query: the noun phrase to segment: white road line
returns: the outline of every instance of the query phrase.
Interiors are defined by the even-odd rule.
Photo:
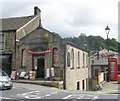
[[[81,96],[76,99],[81,99],[85,96]]]
[[[46,96],[47,97],[51,96],[58,93],[59,92],[52,92],[47,94],[43,96],[40,96],[40,91],[29,91],[31,92],[26,92],[21,94],[17,94],[15,95],[20,96],[21,95],[27,99],[40,99]]]
[[[13,98],[1,97],[0,98],[1,99],[11,99]]]
[[[30,91],[32,92],[28,92],[21,94],[24,96],[28,94],[35,93],[39,93],[41,91]]]
[[[89,95],[81,94],[73,94],[69,95],[61,99],[67,99],[71,97],[75,98],[74,97],[77,99],[98,99],[98,97],[93,95]]]
[[[41,99],[42,97],[43,96],[35,97],[25,96],[26,99]]]
[[[59,92],[52,92],[54,93],[50,93],[53,94],[57,94]]]
[[[51,96],[51,94],[47,94],[44,96]]]
[[[73,95],[69,95],[63,98],[61,99],[67,99],[71,97]]]
[[[54,93],[47,94],[44,96],[49,96],[59,93],[57,92],[52,92]]]

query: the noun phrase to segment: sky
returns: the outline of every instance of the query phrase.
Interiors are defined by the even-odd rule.
[[[109,38],[116,38],[114,39],[118,40],[118,4],[119,0],[23,0],[19,1],[15,0],[1,0],[0,6],[2,9],[0,10],[1,14],[0,13],[0,18],[4,18],[17,17],[33,15],[34,13],[34,6],[38,6],[41,10],[41,15],[42,23],[43,27],[51,32],[53,32],[57,33],[62,37],[77,37],[82,33],[86,34],[87,36],[91,35],[104,37],[102,38],[106,39],[107,37],[105,30],[108,24],[108,26],[110,29]]]

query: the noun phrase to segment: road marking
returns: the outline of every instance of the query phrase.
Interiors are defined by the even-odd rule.
[[[39,93],[41,92],[39,91],[30,91],[32,92],[28,92],[21,94],[24,96],[28,94],[36,93],[34,94]]]
[[[53,94],[57,94],[59,92],[52,92],[54,93],[50,93]]]
[[[21,96],[27,99],[40,99],[44,97],[48,97],[52,95],[59,93],[57,92],[52,92],[43,96],[40,95],[40,91],[31,91],[29,92],[28,92],[20,94],[16,94],[17,96]]]
[[[49,96],[59,93],[57,92],[52,92],[54,93],[47,94],[44,96]]]
[[[1,97],[0,97],[0,101],[1,101],[1,99],[11,99],[13,98]]]
[[[25,96],[26,99],[40,99],[44,96],[39,96],[35,97]]]
[[[98,96],[85,94],[73,94],[69,95],[61,99],[67,99],[71,98],[82,99],[98,99]]]
[[[61,99],[67,99],[71,97],[73,95],[69,95],[63,98]]]
[[[47,94],[44,96],[51,96],[51,94]]]

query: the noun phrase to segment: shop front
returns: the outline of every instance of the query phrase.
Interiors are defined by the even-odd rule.
[[[32,71],[35,71],[36,73],[36,77],[34,78],[38,78],[42,79],[46,78],[46,77],[48,74],[47,70],[48,72],[47,65],[47,61],[51,62],[47,59],[51,58],[47,56],[52,56],[50,54],[52,53],[52,49],[48,49],[50,50],[41,51],[39,52],[27,51],[27,53],[32,55]]]

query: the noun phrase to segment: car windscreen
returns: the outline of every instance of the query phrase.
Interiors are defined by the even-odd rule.
[[[0,70],[0,76],[7,76],[7,75],[4,71]]]

